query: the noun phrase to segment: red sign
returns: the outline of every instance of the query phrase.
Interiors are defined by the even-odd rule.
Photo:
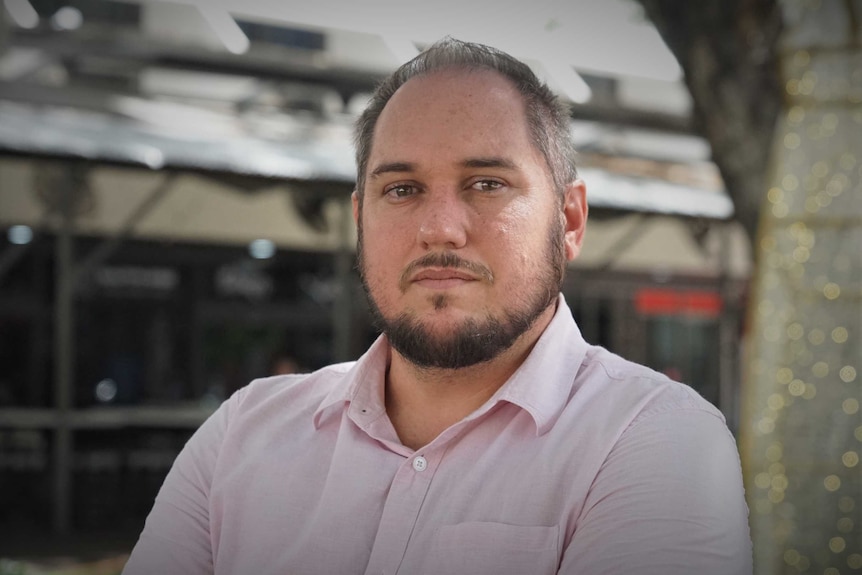
[[[713,318],[720,314],[722,307],[722,298],[718,293],[706,291],[684,291],[654,288],[644,288],[637,292],[635,298],[636,310],[643,315],[692,315]]]

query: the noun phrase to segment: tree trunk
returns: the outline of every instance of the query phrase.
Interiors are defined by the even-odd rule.
[[[781,107],[781,89],[778,72],[776,44],[781,30],[781,14],[775,0],[699,0],[695,2],[682,2],[678,0],[638,0],[678,60],[684,72],[686,84],[693,96],[695,125],[711,144],[714,161],[718,166],[734,204],[737,218],[743,225],[752,240],[755,236],[775,122]]]

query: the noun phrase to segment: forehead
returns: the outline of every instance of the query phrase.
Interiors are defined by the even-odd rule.
[[[509,79],[494,71],[452,69],[438,71],[411,79],[398,89],[383,110],[375,127],[371,156],[404,154],[417,150],[426,150],[430,146],[441,152],[457,147],[478,146],[485,148],[484,153],[501,152],[500,148],[516,149],[521,146],[531,145],[524,99]]]

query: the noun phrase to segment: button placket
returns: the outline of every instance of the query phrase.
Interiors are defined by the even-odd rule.
[[[407,550],[411,536],[436,469],[437,459],[428,460],[425,456],[414,453],[406,458],[393,480],[385,501],[378,531],[366,569],[366,574],[375,574],[381,571],[393,575],[398,574],[403,557]]]

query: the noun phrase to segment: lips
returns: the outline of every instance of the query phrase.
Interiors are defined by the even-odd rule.
[[[452,253],[430,253],[410,263],[404,270],[399,279],[399,288],[403,294],[412,285],[417,285],[432,289],[446,289],[461,286],[475,282],[482,282],[490,285],[494,283],[494,277],[490,269],[481,263],[470,261]]]
[[[467,281],[477,281],[478,278],[460,269],[447,268],[437,269],[430,268],[418,271],[410,280],[413,283],[427,280],[434,281],[456,280]]]
[[[434,290],[441,290],[454,288],[478,281],[478,278],[460,269],[448,268],[437,269],[433,268],[428,268],[417,271],[409,280],[410,284]]]

